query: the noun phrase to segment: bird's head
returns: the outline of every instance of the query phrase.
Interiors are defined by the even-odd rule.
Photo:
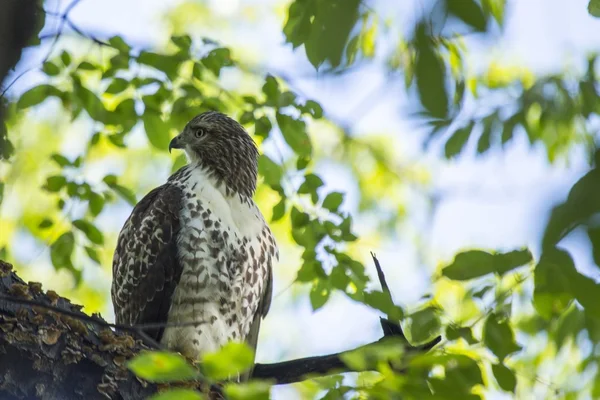
[[[174,148],[184,150],[191,164],[200,168],[204,169],[218,180],[224,183],[229,190],[250,197],[252,196],[256,188],[258,168],[258,150],[253,140],[240,124],[231,118],[219,112],[210,111],[199,114],[190,121],[179,135],[172,139],[169,145],[169,151]]]

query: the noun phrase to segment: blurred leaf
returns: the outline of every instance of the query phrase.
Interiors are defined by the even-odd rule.
[[[291,210],[290,216],[293,228],[299,228],[304,226],[308,224],[310,220],[309,216],[307,213],[299,211],[294,205]]]
[[[310,139],[306,131],[306,126],[303,120],[295,119],[289,116],[278,112],[276,115],[276,119],[286,142],[297,155],[301,156],[310,157],[312,152],[312,147]]]
[[[50,250],[51,260],[54,267],[57,270],[64,268],[71,270],[73,269],[71,260],[71,256],[74,250],[75,242],[74,236],[72,232],[65,232],[51,245]]]
[[[470,327],[456,327],[449,324],[446,328],[446,340],[457,340],[458,338],[462,338],[467,341],[471,345],[479,342],[474,338],[472,330]]]
[[[46,75],[50,76],[54,76],[59,75],[60,71],[60,68],[55,64],[49,61],[45,61],[42,66],[42,70]]]
[[[454,15],[468,25],[481,32],[485,31],[486,29],[487,22],[482,9],[474,0],[446,0],[449,13]]]
[[[281,180],[283,176],[283,171],[280,165],[276,163],[272,160],[265,154],[260,154],[258,162],[258,170],[260,174],[264,177],[266,183],[271,187],[281,185]]]
[[[483,330],[483,339],[484,343],[501,361],[505,359],[506,356],[514,352],[521,350],[521,348],[515,341],[514,334],[512,328],[506,320],[502,320],[497,314],[490,314],[487,318]]]
[[[328,300],[330,295],[330,286],[326,281],[322,280],[317,280],[319,281],[314,282],[311,289],[310,294],[310,300],[313,311],[315,311],[323,307]]]
[[[441,329],[441,325],[438,314],[439,314],[438,309],[431,307],[427,307],[410,315],[410,323],[409,328],[411,344],[415,345],[425,343],[431,340],[439,334]]]
[[[65,50],[64,49],[61,53],[60,58],[64,66],[67,67],[70,65],[71,61],[71,57],[69,53]]]
[[[279,220],[284,217],[286,209],[286,205],[285,198],[283,198],[273,207],[272,212],[271,222],[274,222]]]
[[[130,46],[126,43],[122,37],[118,36],[114,36],[110,38],[109,37],[108,43],[114,48],[118,50],[123,53],[129,53],[130,49]]]
[[[61,190],[67,183],[67,179],[63,176],[59,175],[55,176],[52,176],[47,178],[45,185],[42,187],[46,190],[50,192],[57,192]]]
[[[570,232],[593,215],[600,212],[600,169],[594,168],[573,185],[569,193],[567,200],[562,204],[554,208],[544,234],[542,245],[544,249],[555,245]]]
[[[528,263],[532,261],[532,256],[529,250],[524,249],[512,251],[507,253],[495,253],[491,254],[487,252],[479,250],[466,251],[455,256],[454,262],[442,270],[442,275],[450,279],[462,281],[477,278],[492,273],[496,273],[502,275],[512,270]]]
[[[424,23],[420,23],[417,27],[415,35],[415,44],[417,51],[417,55],[415,63],[416,81],[421,102],[427,111],[435,118],[443,119],[447,117],[448,111],[448,95],[446,91],[446,68],[441,58],[437,52],[431,38],[427,33],[428,29]]]
[[[84,248],[89,258],[91,259],[98,264],[101,264],[101,261],[97,252],[94,248],[87,246],[84,247]]]
[[[144,64],[153,67],[158,70],[163,72],[171,79],[175,79],[177,75],[180,64],[182,60],[180,56],[176,55],[165,55],[147,51],[141,51],[139,56],[137,57],[137,61],[142,64]]]
[[[456,130],[448,140],[445,146],[445,158],[451,158],[457,155],[461,152],[463,148],[466,144],[469,138],[474,126],[474,122],[472,122],[464,127]]]
[[[38,226],[38,228],[42,229],[46,229],[52,226],[55,223],[50,219],[46,218],[42,220]]]
[[[229,384],[225,386],[225,392],[227,399],[234,400],[269,400],[270,398],[269,394],[271,385],[267,382],[263,382],[256,380],[251,380],[253,381],[243,383]]]
[[[89,204],[89,210],[92,215],[94,217],[98,215],[102,210],[104,208],[105,200],[103,196],[97,193],[93,192],[90,193]]]
[[[117,184],[115,184],[110,187],[115,191],[115,192],[130,204],[130,205],[135,206],[137,202],[136,197],[132,190],[130,189]]]
[[[209,52],[207,56],[201,60],[202,64],[208,69],[213,72],[214,76],[219,76],[222,68],[233,65],[229,48],[218,48]]]
[[[106,90],[106,93],[112,94],[116,94],[120,93],[125,90],[129,86],[129,82],[127,80],[120,78],[115,78],[111,83]]]
[[[59,154],[55,154],[57,153],[51,155],[51,159],[57,163],[58,165],[62,167],[69,166],[71,165],[71,162],[65,157]]]
[[[107,113],[103,103],[97,95],[88,89],[82,86],[79,82],[75,81],[73,86],[74,94],[78,98],[81,105],[93,120],[101,122],[105,120]]]
[[[101,231],[94,225],[88,221],[83,219],[73,220],[73,225],[77,228],[82,231],[91,242],[95,244],[102,245],[104,244],[104,237]]]
[[[336,67],[340,65],[345,47],[348,41],[351,30],[356,24],[359,16],[358,9],[360,2],[359,0],[330,0],[317,2],[314,12],[314,18],[311,18],[310,32],[304,42],[307,58],[316,69],[324,62],[328,60],[332,67]]]
[[[368,292],[364,292],[364,303],[372,307],[385,313],[389,320],[394,321],[399,321],[403,319],[404,313],[401,307],[398,306],[393,303],[392,299],[388,293],[376,290]]]
[[[163,151],[167,151],[169,146],[170,138],[169,127],[167,123],[163,121],[159,115],[151,111],[146,111],[142,117],[147,138],[152,145],[156,148]]]
[[[265,82],[262,88],[263,93],[266,95],[267,100],[266,104],[273,105],[277,105],[280,93],[279,89],[279,85],[276,79],[272,75],[267,75]]]
[[[505,391],[515,393],[517,381],[514,372],[502,364],[493,364],[492,369],[494,376],[500,387]]]
[[[568,308],[574,297],[570,282],[573,282],[573,277],[577,272],[570,256],[566,251],[554,249],[549,249],[543,252],[539,262],[535,269],[534,280],[535,286],[534,290],[533,303],[538,313],[548,319],[555,315],[558,315]]]
[[[202,371],[204,375],[212,379],[219,380],[227,379],[240,373],[240,374],[252,367],[254,360],[254,353],[246,343],[229,342],[216,352],[203,355],[202,360]]]
[[[51,96],[60,97],[62,96],[62,91],[52,85],[42,84],[31,89],[22,94],[17,102],[17,109],[23,109],[34,106],[41,103],[47,98]]]
[[[196,391],[188,389],[171,389],[155,394],[148,398],[148,400],[204,400],[205,398],[202,394]]]
[[[194,379],[200,376],[198,371],[188,363],[184,357],[175,353],[159,351],[143,351],[137,355],[127,363],[127,367],[136,375],[141,378],[151,382],[163,382],[182,381]]]
[[[337,192],[332,192],[327,195],[323,201],[322,207],[332,212],[336,212],[341,204],[342,204],[344,197],[343,193]]]
[[[376,368],[376,366],[382,363],[396,363],[398,366],[402,360],[404,352],[404,343],[399,342],[398,338],[386,338],[385,340],[360,347],[356,349],[342,353],[340,357],[344,363],[349,367],[356,370],[366,370]]]
[[[600,18],[600,0],[590,0],[588,4],[588,10],[589,14],[593,16],[593,17]]]

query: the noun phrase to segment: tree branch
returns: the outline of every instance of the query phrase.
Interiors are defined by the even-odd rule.
[[[159,345],[145,339],[143,329],[156,328],[156,324],[133,326],[107,323],[98,315],[87,315],[80,311],[82,307],[74,304],[52,291],[43,292],[41,284],[32,282],[25,283],[12,270],[12,266],[0,260],[0,353],[2,357],[0,364],[0,397],[9,399],[26,398],[55,399],[134,399],[145,398],[158,391],[156,386],[136,378],[126,367],[126,361],[143,350],[154,349]],[[285,384],[305,380],[312,376],[354,371],[342,361],[345,352],[305,358],[270,364],[256,364],[252,378],[270,380],[277,384]],[[406,342],[400,324],[381,317],[381,324],[384,334],[380,340],[360,347],[365,348],[388,338],[401,338],[407,354],[414,354],[428,351],[440,341],[439,337],[425,346],[413,347]],[[382,270],[379,277],[383,287],[387,287]]]

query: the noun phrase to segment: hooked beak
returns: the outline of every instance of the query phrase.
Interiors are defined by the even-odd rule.
[[[184,146],[181,141],[180,136],[178,135],[171,140],[169,144],[169,153],[171,153],[171,149],[175,148],[176,149],[183,149],[184,147]]]

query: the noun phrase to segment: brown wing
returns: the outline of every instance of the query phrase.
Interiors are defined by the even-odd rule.
[[[265,257],[267,265],[266,264],[267,275],[265,278],[265,288],[259,304],[258,311],[255,315],[246,339],[247,344],[256,352],[261,321],[267,314],[270,308],[272,297],[273,287],[272,264],[278,260],[278,251],[273,237],[268,227],[268,242],[265,251],[269,252],[270,256]],[[253,367],[241,376],[241,380],[244,381],[248,380],[252,376]]]
[[[182,194],[180,189],[170,184],[166,184],[151,191],[137,204],[120,232],[113,260],[113,278],[111,292],[117,324],[166,323],[173,293],[181,275],[182,269],[177,256],[177,237],[180,227],[179,213],[182,201]],[[164,328],[146,330],[147,334],[158,342],[162,336]]]

